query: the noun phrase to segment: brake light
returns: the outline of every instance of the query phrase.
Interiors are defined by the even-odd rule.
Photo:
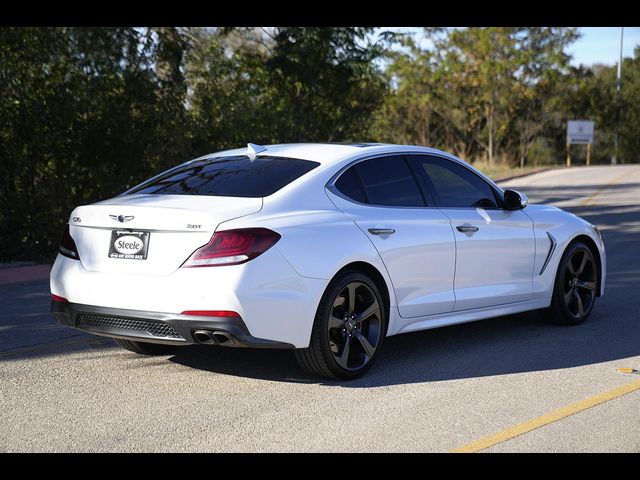
[[[241,317],[238,313],[234,311],[218,310],[189,310],[181,312],[182,315],[200,316],[215,317]]]
[[[75,260],[79,260],[79,254],[75,242],[70,234],[69,225],[67,224],[62,236],[62,237],[58,251],[61,255]]]
[[[67,299],[63,297],[53,294],[51,294],[51,300],[55,302],[64,303],[69,303]]]
[[[191,255],[183,265],[185,267],[200,267],[242,264],[260,255],[270,248],[281,238],[280,234],[265,228],[250,228],[215,232],[209,243],[198,249]]]

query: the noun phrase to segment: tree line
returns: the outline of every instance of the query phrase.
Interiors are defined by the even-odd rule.
[[[254,143],[373,141],[427,145],[450,151],[468,161],[527,166],[562,162],[565,154],[565,120],[587,118],[597,123],[593,160],[606,163],[612,154],[616,120],[615,66],[571,67],[566,49],[579,35],[572,28],[428,28],[419,34],[405,35],[360,27],[199,28],[63,27],[57,28],[0,28],[0,260],[52,260],[64,225],[73,207],[116,195],[161,170],[209,152]],[[619,108],[622,116],[620,159],[633,162],[639,141],[640,51],[632,58],[625,59]]]

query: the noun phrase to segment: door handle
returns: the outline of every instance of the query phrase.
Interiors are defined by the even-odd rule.
[[[473,233],[477,231],[478,231],[478,227],[473,226],[465,224],[466,225],[460,225],[455,228],[460,232],[465,233]]]
[[[389,235],[395,233],[395,229],[391,228],[369,228],[368,230],[371,234],[376,235]]]

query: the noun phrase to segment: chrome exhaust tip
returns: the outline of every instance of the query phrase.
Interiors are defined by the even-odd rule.
[[[215,338],[213,332],[206,330],[198,330],[193,332],[193,336],[196,341],[201,344],[214,345],[218,343]]]
[[[214,333],[213,331],[213,337],[217,342],[219,345],[224,346],[230,346],[234,344],[234,341],[232,336],[226,332],[219,331],[215,331]]]

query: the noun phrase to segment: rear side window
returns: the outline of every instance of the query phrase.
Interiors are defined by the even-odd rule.
[[[348,197],[359,202],[366,203],[366,199],[360,182],[355,173],[353,168],[350,168],[344,172],[335,183],[335,187],[342,193]]]
[[[251,161],[247,156],[231,156],[205,159],[176,167],[131,189],[127,193],[195,195],[263,198],[272,194],[318,166],[319,162],[282,157],[260,156]]]
[[[424,207],[425,203],[415,178],[403,156],[391,156],[371,159],[357,164],[353,167],[364,185],[368,203],[376,205],[393,206],[413,206]]]

